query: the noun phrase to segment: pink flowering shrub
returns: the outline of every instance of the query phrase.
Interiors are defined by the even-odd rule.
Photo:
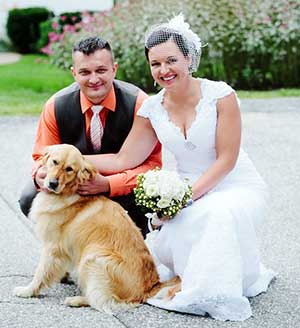
[[[142,1],[125,1],[114,7],[111,11],[91,14],[82,12],[82,20],[71,27],[67,25],[58,33],[53,25],[54,34],[49,35],[50,42],[44,49],[50,56],[51,61],[60,67],[67,68],[71,66],[71,51],[74,43],[85,36],[98,35],[108,40],[112,45],[116,59],[119,64],[118,78],[133,82],[148,91],[154,91],[153,81],[144,54],[144,35],[149,26],[165,21],[182,11],[192,29],[201,37],[203,44],[207,44],[203,49],[203,53],[198,72],[194,75],[207,77],[217,80],[225,80],[237,88],[256,89],[268,89],[276,87],[288,87],[299,86],[300,80],[300,40],[299,36],[300,26],[300,2],[295,0],[266,0],[262,1],[234,0],[177,0],[158,0]]]
[[[52,43],[59,42],[62,33],[67,32],[67,33],[75,31],[73,26],[81,21],[81,17],[82,13],[80,12],[68,12],[70,13],[65,13],[50,19],[47,21],[41,23],[39,28],[40,30],[40,38],[37,43],[37,48],[43,53],[48,55],[52,55],[53,53],[51,46]]]

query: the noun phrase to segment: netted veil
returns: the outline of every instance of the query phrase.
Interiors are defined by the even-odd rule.
[[[170,20],[169,22],[155,25],[149,28],[145,35],[145,47],[148,49],[172,39],[174,40],[185,57],[191,57],[191,63],[189,67],[189,73],[196,72],[199,65],[201,54],[201,49],[202,45],[199,36],[192,31],[188,23],[184,21],[183,14],[179,14]]]

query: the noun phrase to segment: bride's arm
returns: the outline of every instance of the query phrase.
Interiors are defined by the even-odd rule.
[[[217,103],[217,110],[218,116],[216,134],[216,160],[200,178],[193,184],[193,198],[194,200],[201,197],[220,182],[235,166],[239,154],[241,135],[241,120],[239,107],[235,93],[231,93],[231,94],[221,99]]]
[[[109,174],[117,173],[124,170],[134,168],[146,160],[153,150],[158,141],[149,119],[138,116],[136,116],[131,130],[120,150],[117,154],[85,155],[85,158],[89,160],[97,169],[100,173]]]

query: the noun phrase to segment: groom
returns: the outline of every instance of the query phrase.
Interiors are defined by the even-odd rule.
[[[35,162],[32,173],[32,180],[25,186],[19,201],[22,212],[27,216],[34,198],[38,191],[43,189],[45,174],[44,168],[40,162],[45,146],[54,144],[67,143],[75,146],[85,155],[90,155],[104,153],[114,153],[118,152],[126,138],[132,126],[134,118],[143,101],[147,96],[144,92],[135,86],[115,79],[117,69],[112,50],[108,42],[98,37],[92,37],[81,40],[74,46],[72,54],[73,62],[72,72],[75,82],[69,86],[59,91],[48,100],[40,117],[32,156]],[[90,181],[85,195],[105,194],[122,205],[141,230],[144,237],[148,231],[147,220],[135,203],[132,191],[136,184],[136,175],[161,165],[161,145],[157,144],[153,151],[145,162],[134,169],[108,176],[104,176],[98,173],[95,179]]]

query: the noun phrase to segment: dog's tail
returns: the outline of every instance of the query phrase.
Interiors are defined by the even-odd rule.
[[[176,276],[164,282],[159,282],[153,286],[151,290],[147,293],[144,301],[145,301],[149,298],[164,299],[162,298],[170,299],[174,297],[175,296],[175,292],[179,291],[181,287],[181,280],[179,276]]]

